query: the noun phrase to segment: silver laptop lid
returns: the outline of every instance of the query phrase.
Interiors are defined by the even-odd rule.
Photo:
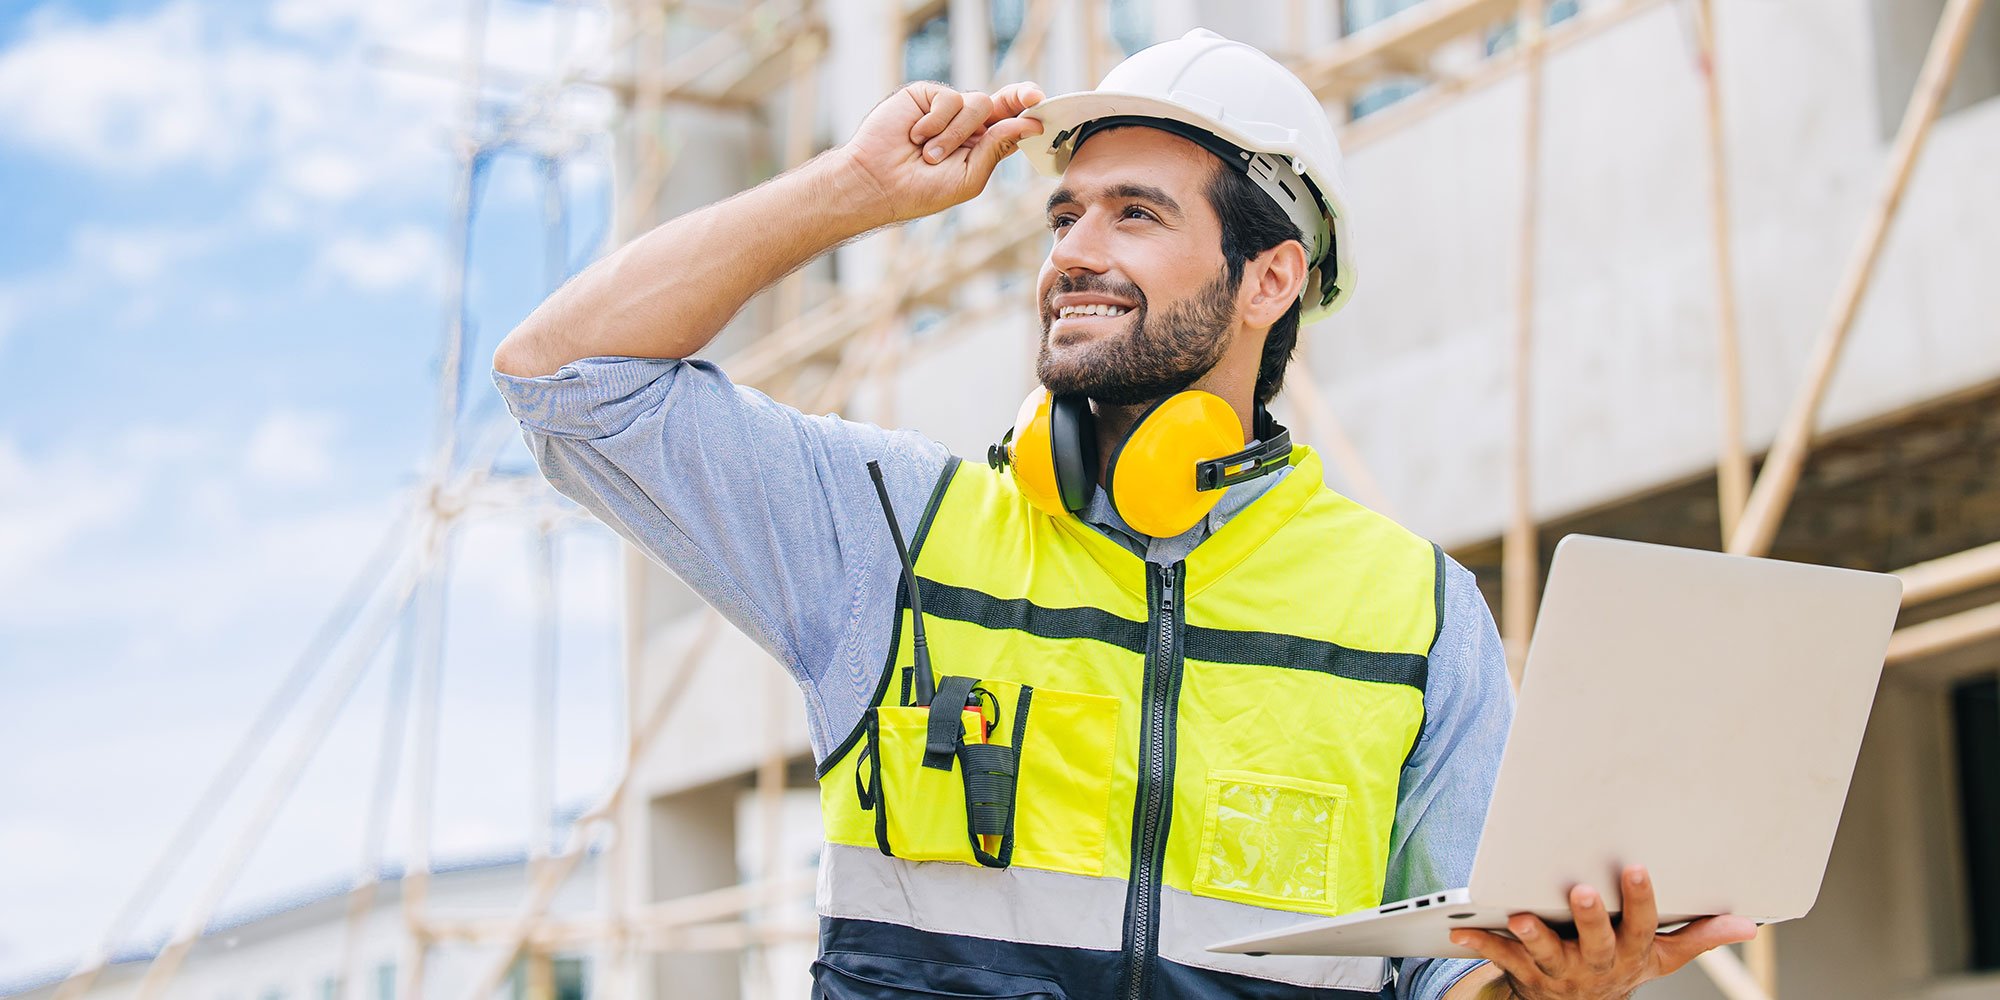
[[[1473,901],[1567,913],[1566,888],[1591,883],[1615,905],[1618,870],[1626,863],[1645,863],[1653,874],[1662,915],[1730,912],[1766,921],[1802,917],[1817,896],[1901,598],[1901,580],[1887,575],[1572,534],[1558,544],[1525,670],[1522,693],[1470,879]]]

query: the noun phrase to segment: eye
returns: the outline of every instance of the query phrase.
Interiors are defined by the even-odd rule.
[[[1073,221],[1072,217],[1067,214],[1060,214],[1050,217],[1047,227],[1052,231],[1058,231],[1063,227],[1069,225]]]
[[[1141,217],[1150,219],[1155,217],[1150,212],[1145,209],[1135,205],[1126,207],[1125,212],[1128,218],[1133,213],[1138,213]]]

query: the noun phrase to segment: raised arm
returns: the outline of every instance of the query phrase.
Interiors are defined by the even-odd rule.
[[[1043,96],[1033,83],[1014,84],[992,95],[956,92],[938,83],[918,81],[889,96],[868,115],[849,142],[751,190],[671,220],[593,264],[550,297],[500,343],[493,360],[496,371],[521,378],[550,375],[565,365],[589,357],[687,358],[708,344],[751,297],[822,253],[879,227],[929,215],[978,195],[1000,160],[1015,151],[1021,138],[1040,133],[1040,122],[1018,116]]]

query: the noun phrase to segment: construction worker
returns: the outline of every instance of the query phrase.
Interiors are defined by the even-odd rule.
[[[848,142],[756,188],[673,220],[605,257],[549,298],[495,352],[496,381],[548,479],[680,577],[794,674],[805,694],[826,825],[816,997],[1343,997],[1618,997],[1751,929],[1741,918],[1714,918],[1657,936],[1644,869],[1627,870],[1619,925],[1588,886],[1571,892],[1577,938],[1565,941],[1530,914],[1509,924],[1518,940],[1469,930],[1454,937],[1490,961],[1222,955],[1205,948],[1228,938],[1465,883],[1513,708],[1500,645],[1471,575],[1430,543],[1324,487],[1321,464],[1263,409],[1279,391],[1300,324],[1333,312],[1354,291],[1354,259],[1331,125],[1303,82],[1257,50],[1199,29],[1128,58],[1093,92],[1050,99],[1026,82],[986,95],[915,82],[876,106]],[[1053,241],[1037,283],[1040,383],[986,463],[959,460],[923,435],[797,412],[692,359],[751,297],[822,253],[877,228],[929,215],[973,197],[1016,148],[1062,181],[1046,207]],[[887,510],[906,533],[917,586],[905,584]]]

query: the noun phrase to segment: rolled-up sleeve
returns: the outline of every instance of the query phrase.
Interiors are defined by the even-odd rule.
[[[880,461],[896,513],[906,532],[914,529],[949,456],[943,445],[910,431],[893,431],[832,416],[808,415],[731,381],[712,364],[693,360],[591,357],[536,379],[493,373],[502,398],[521,425],[528,448],[548,481],[676,575],[794,674],[806,693],[815,746],[823,753],[861,710],[855,702],[873,689],[884,663],[899,568],[865,464]]]
[[[1471,572],[1447,558],[1443,624],[1431,652],[1425,698],[1426,721],[1418,743],[1403,772],[1385,889],[1385,902],[1466,886],[1513,714],[1514,698],[1497,629]],[[1396,995],[1401,1000],[1436,1000],[1481,962],[1461,959],[1408,958],[1400,961]]]

